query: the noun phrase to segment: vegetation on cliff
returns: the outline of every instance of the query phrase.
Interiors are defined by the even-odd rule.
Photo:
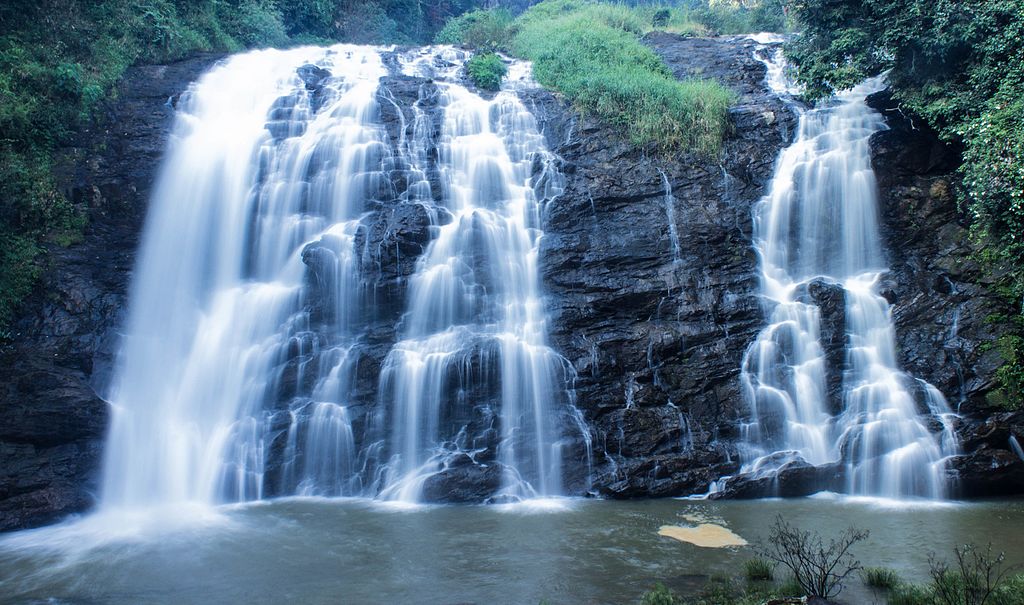
[[[474,83],[480,88],[486,90],[499,90],[502,79],[507,72],[507,68],[501,58],[493,53],[475,54],[466,64],[466,69],[468,74]]]
[[[687,34],[730,33],[783,29],[787,23],[778,3],[750,3],[754,8],[694,2],[682,7],[647,5],[638,7],[585,0],[544,0],[514,19],[508,10],[474,10],[450,21],[438,35],[437,42],[457,43],[487,52],[502,51],[533,61],[535,78],[542,84],[561,93],[581,111],[618,126],[635,144],[654,147],[663,152],[687,151],[713,156],[719,149],[727,127],[727,110],[734,96],[716,81],[695,79],[677,80],[659,57],[640,40],[643,35],[655,29]]]
[[[994,345],[1006,362],[997,374],[1002,387],[994,397],[996,402],[1017,406],[1024,402],[1024,237],[1024,102],[1020,97],[1024,81],[1024,0],[804,0],[793,4],[803,33],[786,47],[812,97],[824,96],[886,70],[894,97],[937,131],[944,139],[963,144],[962,184],[964,207],[971,219],[974,237],[985,244],[984,257],[998,286],[1017,310],[1012,317],[992,318],[1007,326],[1007,331]]]

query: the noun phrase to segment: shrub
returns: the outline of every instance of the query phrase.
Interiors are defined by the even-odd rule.
[[[448,21],[435,38],[436,42],[444,44],[461,44],[480,51],[494,51],[506,49],[511,37],[511,27],[513,20],[511,13],[503,9],[471,11]]]
[[[328,37],[332,35],[334,16],[337,5],[336,0],[291,0],[280,3],[279,8],[282,14],[282,20],[287,30],[288,34],[293,36]]]
[[[903,584],[898,586],[891,590],[887,596],[887,605],[933,605],[934,602],[929,592],[920,586]]]
[[[850,552],[852,546],[868,537],[869,531],[851,528],[826,542],[819,534],[794,527],[778,516],[773,524],[766,542],[760,548],[762,556],[788,568],[801,588],[807,595],[829,599],[840,593],[843,587],[843,582],[849,575],[862,568],[859,561],[854,558]]]
[[[4,332],[6,327],[12,319],[18,303],[29,294],[41,271],[38,259],[40,251],[34,237],[8,233],[0,231],[0,291],[3,295],[0,299],[0,333]],[[0,336],[0,341],[7,339]]]
[[[671,12],[668,8],[657,8],[652,16],[651,23],[654,28],[667,26],[671,13]]]
[[[1000,591],[1011,569],[1005,562],[1005,554],[1001,552],[994,554],[991,543],[983,550],[972,544],[954,547],[954,561],[952,565],[945,561],[937,559],[934,554],[929,557],[929,574],[932,579],[931,588],[936,602],[941,605],[985,605],[994,601],[993,596]]]
[[[645,593],[641,599],[641,605],[679,605],[681,602],[672,591],[670,591],[663,583],[657,583],[652,590]]]
[[[264,47],[286,45],[289,40],[281,14],[277,9],[274,2],[267,0],[242,0],[235,11],[231,11],[226,18],[226,23],[233,32],[236,40],[244,46],[249,47]]]
[[[879,589],[888,590],[893,589],[900,584],[900,579],[898,574],[892,569],[879,567],[870,567],[864,569],[861,574],[865,584],[870,587]]]
[[[473,56],[466,64],[466,69],[469,76],[476,86],[485,90],[499,90],[502,79],[507,72],[507,68],[501,58],[492,52],[487,54]]]
[[[744,573],[746,578],[751,581],[769,581],[773,579],[773,575],[775,564],[771,561],[760,558],[754,558],[744,562]]]

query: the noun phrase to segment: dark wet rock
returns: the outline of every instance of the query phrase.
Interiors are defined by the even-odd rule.
[[[426,479],[423,486],[423,499],[428,502],[449,503],[479,503],[492,496],[501,486],[503,471],[501,465],[493,463],[485,465],[474,462],[468,455],[460,454],[446,464],[444,469]]]
[[[845,483],[845,466],[839,463],[814,466],[802,460],[795,460],[785,464],[779,468],[777,473],[759,477],[755,474],[733,476],[725,480],[719,491],[710,495],[710,499],[749,499],[771,497],[798,497],[807,496],[825,490],[843,491]]]
[[[692,449],[679,452],[627,458],[621,464],[606,469],[607,476],[596,476],[595,483],[600,495],[618,499],[631,498],[677,496],[683,494],[705,494],[716,479],[736,472],[740,465],[729,457],[726,446],[718,444],[709,444],[699,449]]]
[[[956,495],[964,497],[1004,496],[1024,493],[1024,412],[1005,412],[994,414],[982,420],[965,422],[960,430],[961,446],[965,454],[955,457],[950,464],[953,476]]]
[[[323,86],[324,81],[332,76],[331,72],[324,68],[310,64],[306,64],[296,69],[296,73],[303,82],[307,90],[313,91],[318,89]]]
[[[956,457],[949,463],[953,473],[954,496],[973,498],[1018,495],[1024,492],[1024,460],[1015,452],[1008,449],[984,446],[965,455]]]
[[[699,72],[705,77],[718,77],[738,94],[739,104],[729,112],[734,128],[719,158],[702,158],[686,154],[665,157],[632,146],[611,128],[566,111],[565,106],[543,91],[527,93],[527,102],[542,125],[554,152],[561,157],[566,178],[565,192],[546,207],[540,260],[551,313],[550,342],[576,369],[577,403],[593,431],[594,491],[615,497],[703,493],[715,476],[735,472],[737,465],[728,461],[728,447],[717,441],[736,438],[736,421],[748,413],[738,378],[743,353],[765,323],[758,291],[757,261],[751,246],[752,208],[764,193],[777,154],[794,132],[795,116],[761,84],[766,68],[752,57],[753,43],[726,39],[698,40],[659,34],[645,39],[678,76]],[[673,252],[666,203],[672,203],[680,245],[677,262]],[[693,438],[688,442],[680,437],[679,417],[685,418]],[[673,202],[667,199],[661,172],[671,185]]]

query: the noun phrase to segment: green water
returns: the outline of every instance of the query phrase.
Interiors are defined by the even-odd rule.
[[[574,500],[545,505],[501,507],[463,506],[396,508],[362,500],[293,500],[217,509],[191,509],[93,517],[54,528],[10,534],[0,539],[0,602],[95,603],[479,603],[633,603],[658,580],[684,594],[694,594],[710,575],[741,577],[743,560],[753,556],[753,547],[702,548],[657,535],[663,524],[691,524],[684,517],[697,516],[723,525],[752,543],[763,537],[777,514],[800,526],[830,535],[850,525],[870,529],[870,538],[854,550],[866,565],[895,567],[906,579],[924,580],[930,551],[943,555],[962,542],[993,543],[1014,562],[1024,562],[1024,501],[931,505],[894,505],[872,501],[821,499],[720,502],[668,500],[625,502]],[[839,600],[850,604],[879,602],[854,578]]]

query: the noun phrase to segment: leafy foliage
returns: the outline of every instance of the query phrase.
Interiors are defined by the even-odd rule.
[[[887,70],[894,97],[911,110],[921,116],[945,138],[962,142],[965,149],[961,171],[975,237],[989,246],[986,256],[992,274],[1003,284],[1009,301],[1021,312],[1024,295],[1024,103],[1019,97],[1024,84],[1024,0],[802,0],[795,5],[804,32],[787,46],[787,54],[799,68],[799,78],[807,85],[811,96],[822,96],[850,86],[867,76]],[[1024,403],[1020,388],[1024,382],[1024,357],[1019,338],[1024,337],[1024,325],[1019,321],[1006,325],[1012,338],[1000,344],[1005,364],[999,375],[1003,399]]]
[[[440,41],[465,44],[486,50],[502,49],[534,62],[534,75],[540,83],[563,94],[581,110],[620,128],[636,144],[653,146],[661,151],[680,150],[709,155],[717,153],[727,127],[727,110],[733,99],[731,92],[715,82],[697,80],[677,81],[657,55],[640,41],[640,36],[651,28],[652,18],[646,18],[642,11],[626,6],[580,0],[547,0],[532,7],[511,23],[502,11],[478,11],[449,24],[439,37]],[[496,29],[504,23],[504,33]]]
[[[507,72],[507,68],[501,58],[492,53],[474,55],[467,63],[466,68],[468,73],[475,85],[484,90],[499,90],[502,79]]]
[[[474,10],[448,21],[435,38],[436,42],[444,44],[463,44],[478,50],[492,52],[507,48],[510,42],[513,17],[509,11],[502,9],[494,10]]]

